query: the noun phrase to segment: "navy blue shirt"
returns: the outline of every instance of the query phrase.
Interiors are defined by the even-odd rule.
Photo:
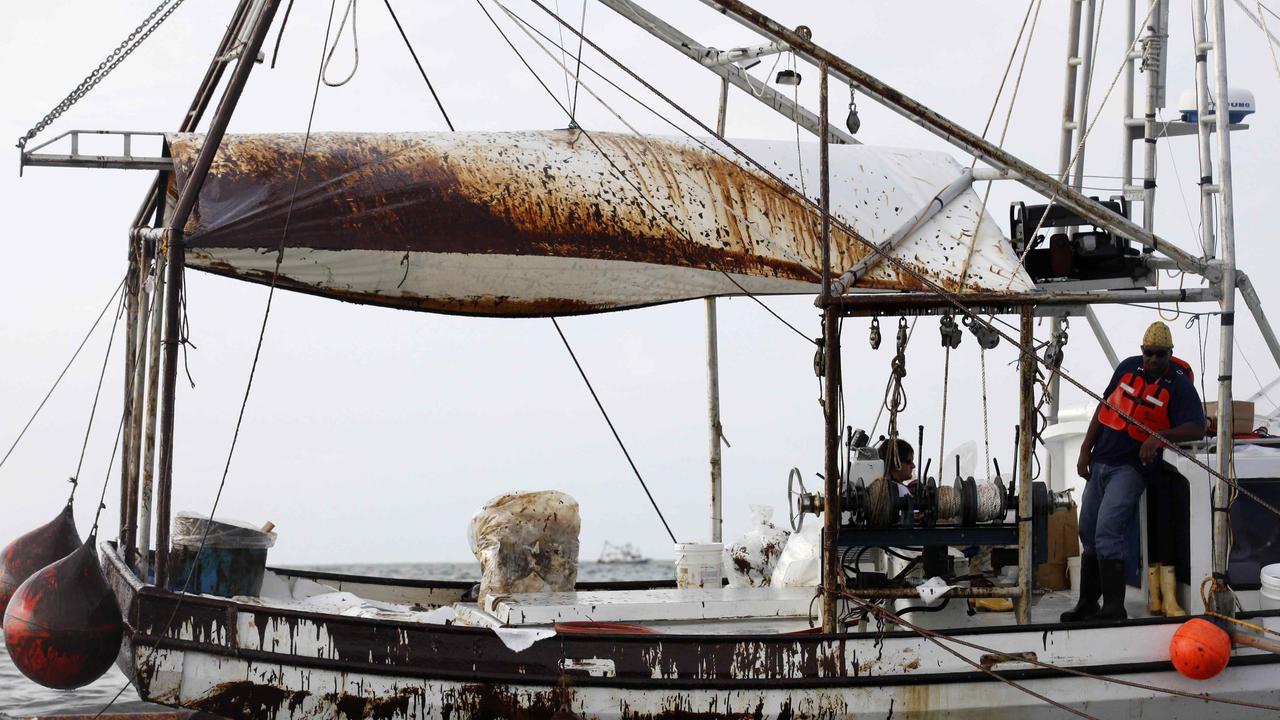
[[[1171,362],[1160,384],[1170,392],[1169,413],[1171,428],[1193,421],[1202,426],[1205,422],[1204,410],[1199,396],[1192,381],[1182,368]],[[1152,470],[1159,465],[1159,457],[1152,465],[1144,466],[1139,459],[1139,449],[1142,443],[1133,439],[1125,430],[1118,431],[1101,424],[1091,457],[1092,461],[1113,465],[1131,465],[1142,471]],[[1103,395],[1108,399],[1126,373],[1142,373],[1142,356],[1128,357],[1119,363]]]

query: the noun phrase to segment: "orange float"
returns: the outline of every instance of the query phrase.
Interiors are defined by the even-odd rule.
[[[1209,679],[1220,673],[1227,665],[1230,659],[1232,643],[1229,635],[1222,629],[1216,625],[1203,619],[1196,618],[1183,623],[1175,633],[1170,644],[1170,657],[1177,671],[1188,678],[1203,680]]]

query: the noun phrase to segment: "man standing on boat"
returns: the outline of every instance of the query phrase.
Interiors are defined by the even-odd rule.
[[[1107,403],[1098,405],[1085,436],[1077,463],[1077,473],[1088,481],[1080,503],[1079,535],[1083,547],[1079,596],[1076,606],[1062,615],[1062,622],[1125,619],[1125,535],[1147,483],[1157,474],[1164,445],[1203,438],[1206,426],[1203,406],[1189,375],[1179,364],[1171,363],[1173,343],[1169,328],[1161,321],[1150,325],[1143,336],[1141,355],[1128,358],[1119,363],[1103,395]],[[1125,414],[1157,432],[1153,435],[1125,419]]]

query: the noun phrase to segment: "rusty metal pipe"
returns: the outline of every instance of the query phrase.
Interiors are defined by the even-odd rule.
[[[912,215],[901,227],[878,245],[878,249],[866,255],[852,268],[841,275],[839,279],[832,283],[829,294],[841,295],[851,288],[868,272],[877,266],[896,246],[913,233],[923,224],[940,212],[953,200],[973,185],[974,179],[972,171],[966,167],[957,178],[945,187],[925,206]]]
[[[948,142],[994,167],[1019,173],[1019,181],[1095,225],[1109,229],[1119,235],[1172,258],[1181,269],[1201,274],[1213,271],[1207,262],[1182,250],[1062,183],[1035,167],[945,117],[744,3],[739,0],[702,0],[706,4],[774,40],[785,42],[797,53],[813,63],[827,62],[836,78],[854,85],[877,101]]]
[[[158,496],[156,504],[156,584],[164,588],[168,580],[168,549],[172,486],[174,410],[180,318],[180,298],[182,290],[184,260],[183,231],[248,78],[279,4],[279,0],[267,0],[254,23],[250,39],[239,59],[212,119],[199,155],[183,187],[172,214],[165,222],[170,231],[166,262],[167,268],[165,307],[166,320],[163,351],[162,408],[158,457]]]
[[[168,250],[162,242],[156,245],[155,296],[148,353],[149,353],[144,445],[140,450],[143,458],[139,484],[139,516],[137,539],[139,576],[144,582],[148,575],[152,517],[157,416],[157,398],[160,374],[161,345],[163,340],[166,256],[163,252]]]

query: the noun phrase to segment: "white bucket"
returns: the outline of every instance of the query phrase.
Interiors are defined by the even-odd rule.
[[[1280,564],[1271,564],[1261,568],[1260,577],[1260,605],[1262,609],[1280,609]]]
[[[1081,560],[1080,556],[1067,557],[1067,566],[1071,591],[1079,591],[1081,569]]]
[[[718,588],[722,586],[723,568],[723,543],[676,543],[675,548],[676,558],[675,562],[677,587],[685,589],[698,588]]]

